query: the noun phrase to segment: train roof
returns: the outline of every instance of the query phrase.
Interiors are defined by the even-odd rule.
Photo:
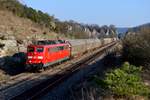
[[[65,43],[65,40],[37,40],[39,41],[34,41],[33,44],[38,45],[50,45],[57,44],[61,44]]]
[[[65,40],[37,40],[39,41],[34,41],[33,44],[29,45],[30,46],[61,46],[66,45],[66,44]]]

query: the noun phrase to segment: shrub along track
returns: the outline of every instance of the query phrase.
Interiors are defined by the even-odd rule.
[[[75,61],[78,59],[73,60],[73,62],[69,61],[62,64],[62,65],[67,67],[62,70],[61,71],[61,67],[54,67],[54,69],[52,70],[48,70],[39,74],[31,75],[30,75],[24,79],[25,80],[21,83],[17,83],[19,84],[12,87],[13,88],[9,87],[8,89],[4,89],[0,94],[0,98],[5,99],[12,99],[16,100],[28,99],[34,99],[43,94],[47,92],[46,91],[56,86],[61,82],[62,82],[85,65],[86,62],[91,62],[95,57],[99,55],[109,47],[115,44],[115,42],[112,43],[108,45],[106,45],[102,47],[98,50],[94,50],[96,51],[90,55],[83,57],[87,59],[83,59],[80,61],[81,60]],[[55,69],[59,69],[59,71],[56,71],[56,72],[53,77],[52,75],[51,77],[47,76],[47,73],[53,73],[51,72]],[[34,84],[34,86],[30,87],[29,85],[28,89],[27,87],[19,87],[24,83]],[[18,90],[18,94],[15,90],[12,90],[17,88],[19,88],[23,91],[19,92]],[[40,79],[40,77],[42,81],[40,82],[38,82]],[[41,78],[41,76],[46,76],[43,78]],[[34,82],[29,82],[32,80]],[[26,89],[22,89],[22,88],[26,88]],[[98,52],[102,51],[101,52],[101,53]],[[59,66],[61,66],[60,64]]]

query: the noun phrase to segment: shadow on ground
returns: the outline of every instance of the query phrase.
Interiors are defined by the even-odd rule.
[[[4,73],[12,76],[15,75],[19,74],[25,71],[25,66],[26,58],[26,54],[23,52],[18,52],[20,53],[16,53],[12,56],[8,56],[2,57],[0,59],[0,69],[4,71]]]
[[[121,55],[119,55],[115,52],[110,52],[112,53],[108,52],[102,61],[103,61],[104,66],[107,66],[107,68],[113,68],[116,67],[114,68],[119,67],[121,66],[123,62],[122,63],[122,59]]]

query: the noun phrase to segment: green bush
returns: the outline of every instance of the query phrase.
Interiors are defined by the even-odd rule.
[[[111,72],[106,73],[106,76],[104,80],[103,81],[99,79],[96,76],[95,79],[96,83],[100,85],[104,86],[104,88],[106,88],[110,89],[113,93],[114,95],[121,96],[132,96],[136,95],[143,96],[148,96],[150,92],[149,87],[145,86],[145,85],[142,81],[140,74],[142,70],[142,68],[141,67],[137,67],[129,64],[130,63],[124,63],[121,68],[120,68],[113,70],[109,71]]]
[[[106,79],[104,80],[108,86],[108,88],[112,90],[115,94],[123,96],[126,95],[124,96],[139,95],[143,95],[145,96],[149,94],[149,90],[148,87],[146,87],[142,81],[140,74],[142,69],[141,67],[137,67],[129,64],[130,63],[124,63],[122,67],[114,70],[106,74]]]

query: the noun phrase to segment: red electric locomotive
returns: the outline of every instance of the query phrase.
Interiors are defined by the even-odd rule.
[[[51,65],[61,62],[70,58],[71,53],[71,49],[70,44],[69,44],[62,40],[41,40],[39,41],[38,41],[27,47],[27,56],[26,69],[38,69],[45,68]]]

